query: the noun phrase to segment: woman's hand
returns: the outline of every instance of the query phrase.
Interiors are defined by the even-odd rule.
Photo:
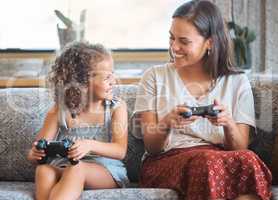
[[[32,144],[32,148],[29,151],[27,157],[28,160],[34,162],[40,160],[45,156],[47,155],[45,154],[44,150],[39,150],[36,148],[37,142],[35,142]]]
[[[181,114],[181,113],[186,112],[190,112],[191,110],[187,107],[183,105],[178,105],[168,114],[164,117],[162,121],[164,121],[166,124],[168,128],[172,128],[181,129],[188,125],[192,123],[196,120],[200,118],[199,116],[192,116],[188,118],[183,117]]]
[[[74,141],[74,145],[70,147],[70,149],[68,153],[68,158],[75,160],[79,160],[81,159],[87,154],[91,151],[92,144],[91,143],[92,140],[87,140],[83,139],[85,140],[78,140]]]
[[[213,125],[218,126],[222,126],[230,130],[236,127],[236,124],[232,117],[231,113],[230,113],[226,107],[217,100],[214,100],[214,109],[220,111],[218,115],[215,117],[210,116],[206,116],[206,117]]]
[[[224,145],[226,149],[231,150],[247,149],[248,148],[249,138],[249,126],[245,124],[237,124],[232,117],[232,116],[226,107],[222,105],[219,101],[215,100],[214,101],[214,109],[220,110],[220,113],[215,117],[206,116],[211,123],[217,126],[223,126],[224,130],[225,138]]]

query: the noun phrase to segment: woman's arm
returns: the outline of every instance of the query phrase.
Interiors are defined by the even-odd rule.
[[[248,148],[249,140],[249,132],[250,128],[249,125],[237,123],[234,123],[232,126],[224,127],[225,141],[224,145],[227,150],[235,150],[246,149]]]
[[[120,105],[113,111],[112,116],[111,128],[112,134],[112,142],[110,143],[93,140],[77,140],[72,147],[68,157],[73,159],[78,160],[85,156],[89,152],[98,155],[112,158],[121,160],[125,157],[127,150],[128,125],[127,118],[127,107],[125,101],[121,101]]]
[[[183,118],[180,114],[183,112],[188,112],[189,110],[187,107],[183,106],[176,106],[172,111],[165,116],[159,121],[157,119],[157,114],[154,112],[149,111],[140,113],[141,121],[141,125],[143,136],[145,147],[148,152],[152,154],[157,154],[163,151],[167,145],[169,141],[169,133],[171,128],[183,128],[193,122],[200,117],[196,116],[193,116],[189,118]]]
[[[147,112],[143,112],[139,114],[138,113],[141,123],[140,122],[145,148],[149,153],[154,154],[160,153],[164,149],[168,142],[168,137],[170,129],[169,128],[167,124],[162,120],[158,124],[156,114],[155,112],[149,112],[151,111]]]
[[[218,117],[211,117],[207,116],[207,117],[211,122],[213,124],[217,126],[223,126],[224,130],[225,139],[224,141],[224,145],[227,150],[235,150],[246,149],[248,148],[249,140],[249,129],[250,129],[249,125],[241,123],[236,123],[226,107],[216,100],[214,102],[215,106],[214,109],[220,110],[220,113],[216,116]]]
[[[254,102],[252,90],[249,80],[247,76],[242,73],[238,78],[233,85],[233,102],[232,106],[230,106],[232,110],[228,111],[224,106],[224,109],[227,114],[226,121],[226,125],[224,125],[225,140],[225,147],[229,150],[234,150],[247,149],[249,142],[249,135],[250,127],[255,126],[255,119]],[[234,114],[229,114],[230,111]],[[220,103],[217,100],[216,103]]]

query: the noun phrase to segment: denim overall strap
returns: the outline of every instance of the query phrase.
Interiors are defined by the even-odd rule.
[[[66,121],[66,116],[64,98],[64,94],[63,90],[60,85],[59,89],[58,98],[58,126],[59,126],[61,130],[59,131],[63,131],[68,129],[68,127]]]
[[[104,124],[105,128],[108,132],[108,139],[110,143],[112,140],[111,124],[111,113],[112,101],[108,100],[105,100],[104,103],[104,111],[105,109],[104,116]]]
[[[66,122],[66,114],[64,106],[61,105],[59,108],[58,115],[58,125],[60,130],[58,131],[64,132],[68,130],[68,126]]]

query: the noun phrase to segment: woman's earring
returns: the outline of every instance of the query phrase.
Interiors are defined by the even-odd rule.
[[[170,62],[174,62],[174,58],[172,48],[170,46],[168,51],[170,56]]]
[[[208,57],[209,56],[211,52],[211,49],[208,49],[207,52]]]

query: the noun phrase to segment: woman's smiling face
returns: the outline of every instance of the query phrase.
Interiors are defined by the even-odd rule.
[[[177,68],[182,67],[188,67],[197,65],[202,63],[202,60],[207,51],[210,47],[210,43],[208,39],[206,39],[199,33],[194,25],[190,22],[185,19],[179,18],[173,18],[171,27],[169,32],[170,34],[170,49],[174,60],[174,64]]]

